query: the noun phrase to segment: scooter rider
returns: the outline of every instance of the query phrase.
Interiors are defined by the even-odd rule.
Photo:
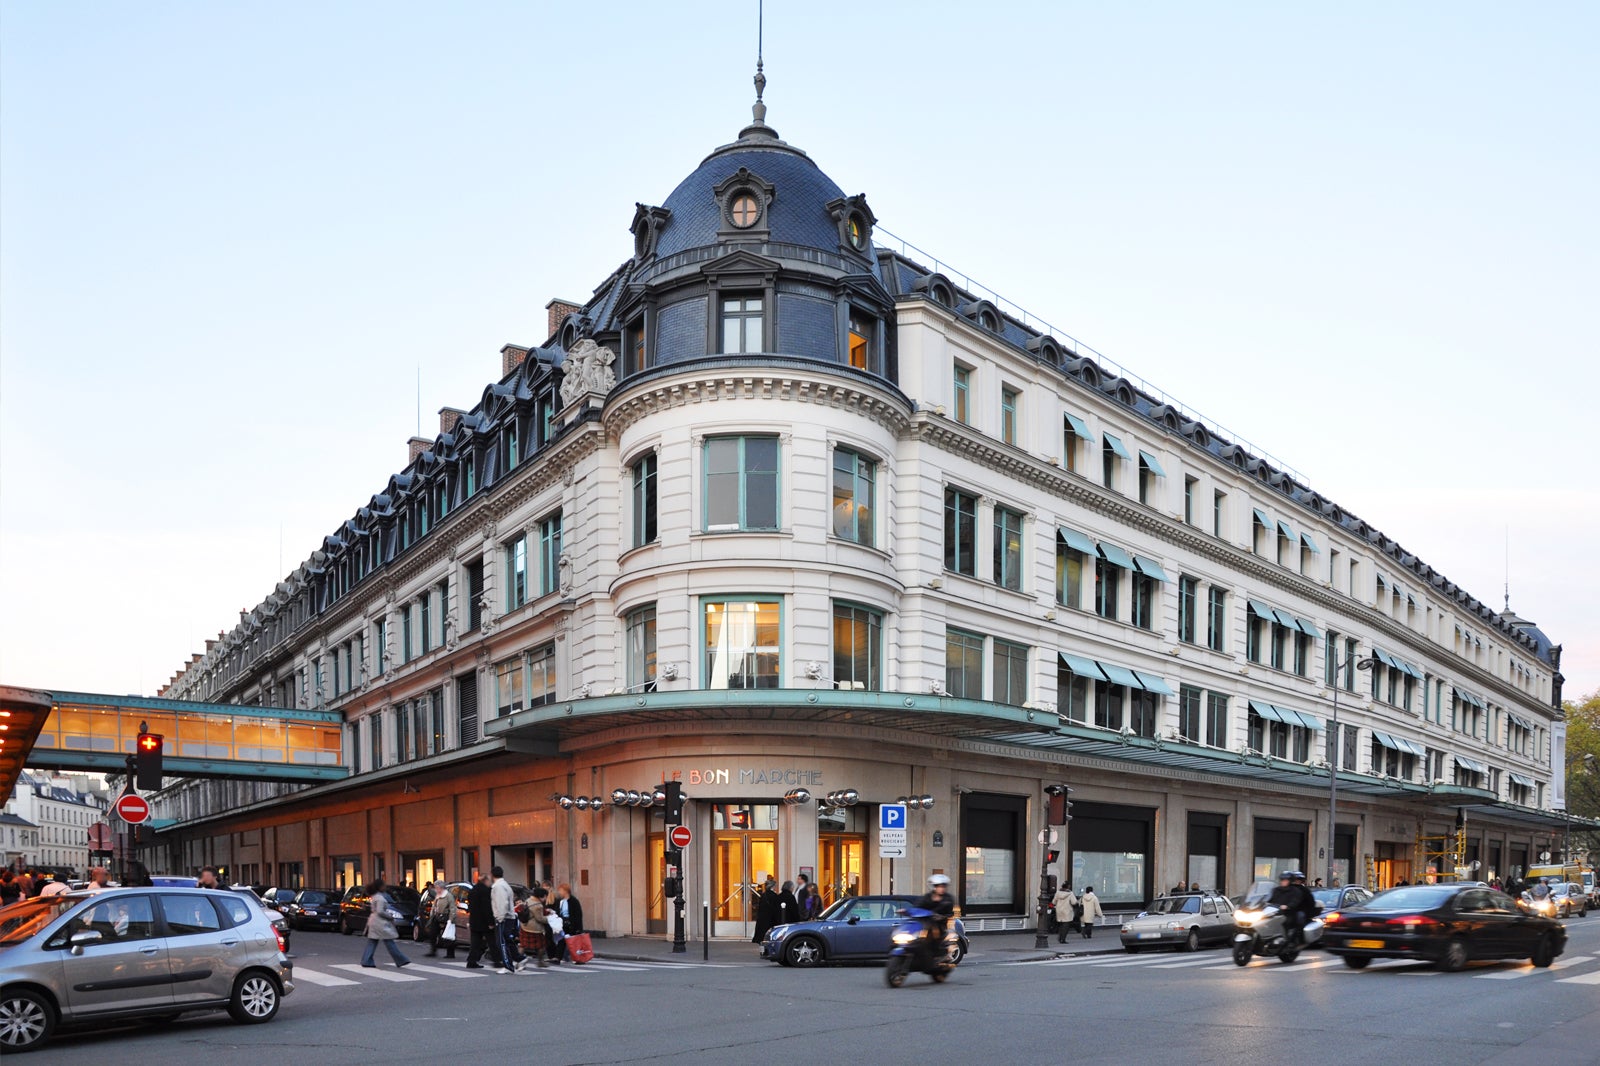
[[[915,903],[917,908],[931,912],[937,917],[929,920],[935,934],[935,941],[942,944],[945,938],[949,919],[954,914],[954,902],[949,893],[950,878],[943,874],[934,874],[929,877],[929,891]]]
[[[1274,889],[1268,901],[1269,905],[1278,907],[1283,916],[1286,936],[1293,942],[1304,942],[1303,928],[1321,909],[1306,886],[1304,873],[1298,870],[1285,870],[1280,873],[1278,887]]]

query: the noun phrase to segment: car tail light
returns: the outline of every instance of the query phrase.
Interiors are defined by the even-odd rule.
[[[1329,913],[1322,918],[1324,925],[1331,925],[1342,921],[1342,915],[1337,910]]]
[[[1386,925],[1397,925],[1412,929],[1421,928],[1435,927],[1441,924],[1438,920],[1424,915],[1410,915],[1387,919]]]
[[[286,953],[286,944],[283,933],[274,926],[273,931],[277,942],[277,946],[280,953]]]

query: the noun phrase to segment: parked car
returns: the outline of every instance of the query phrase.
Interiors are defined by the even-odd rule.
[[[336,929],[340,926],[341,895],[337,889],[304,889],[295,893],[291,900],[283,904],[282,911],[291,928],[305,930]]]
[[[41,1046],[57,1029],[121,1026],[134,1019],[170,1020],[190,1011],[227,1010],[236,1021],[247,1024],[268,1022],[277,1015],[283,996],[293,992],[292,969],[279,938],[259,904],[243,894],[170,887],[146,887],[63,894],[24,900],[0,911],[0,1056]]]
[[[1311,890],[1313,896],[1324,912],[1346,909],[1362,904],[1373,898],[1375,894],[1359,884],[1336,887],[1318,888]]]
[[[1169,947],[1192,951],[1206,945],[1230,943],[1237,928],[1232,904],[1225,896],[1208,893],[1160,896],[1145,910],[1120,926],[1122,946],[1131,954],[1150,948]]]
[[[1342,957],[1346,966],[1364,969],[1373,958],[1407,958],[1434,962],[1439,969],[1456,972],[1472,959],[1529,958],[1537,967],[1548,967],[1565,949],[1567,938],[1565,927],[1551,918],[1523,913],[1510,896],[1490,888],[1444,884],[1406,886],[1381,893],[1355,908],[1325,913],[1322,939],[1327,950]]]
[[[250,885],[238,884],[230,887],[232,891],[247,895],[258,903],[283,941],[283,950],[286,952],[290,950],[289,946],[291,934],[291,928],[285,915],[280,911],[262,899]]]
[[[413,889],[401,886],[386,886],[384,892],[390,900],[391,908],[388,916],[394,923],[401,938],[410,938],[413,924],[417,921],[420,902],[419,893]],[[346,892],[340,906],[340,931],[346,935],[364,933],[370,912],[370,894],[364,886],[354,886]]]
[[[918,897],[880,895],[842,898],[831,905],[815,920],[778,925],[769,931],[761,949],[761,957],[787,966],[808,967],[828,962],[851,960],[886,960],[891,946],[891,936],[901,920],[900,910],[917,905]],[[952,918],[958,944],[957,962],[968,952],[969,944],[962,922]]]
[[[457,939],[465,943],[470,938],[468,894],[473,886],[467,882],[448,883],[446,887],[457,901],[456,924],[458,928]],[[525,897],[530,890],[527,886],[512,882],[513,897],[519,900]],[[425,924],[431,915],[432,899],[422,904],[418,920]]]
[[[293,901],[299,890],[285,887],[276,887],[267,889],[260,896],[266,906],[286,913],[284,909],[286,905]]]

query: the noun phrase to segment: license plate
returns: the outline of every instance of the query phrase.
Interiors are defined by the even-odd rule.
[[[1144,940],[1160,939],[1161,933],[1152,932],[1145,932],[1137,935],[1137,939]]]
[[[1362,939],[1353,939],[1347,942],[1347,946],[1351,948],[1362,949],[1382,949],[1384,946],[1384,941],[1380,940]]]

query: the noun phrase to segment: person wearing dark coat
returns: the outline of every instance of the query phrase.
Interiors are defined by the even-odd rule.
[[[763,943],[767,932],[782,921],[782,907],[775,878],[769,876],[757,901],[755,931],[752,942],[759,944]]]
[[[803,920],[803,914],[800,902],[794,891],[794,882],[784,881],[779,894],[779,905],[780,909],[779,924],[787,924]]]
[[[492,890],[488,879],[482,873],[469,891],[467,901],[470,938],[470,946],[467,961],[467,968],[483,968],[481,960],[487,950],[497,967],[502,965],[495,934],[496,926],[493,910]]]

